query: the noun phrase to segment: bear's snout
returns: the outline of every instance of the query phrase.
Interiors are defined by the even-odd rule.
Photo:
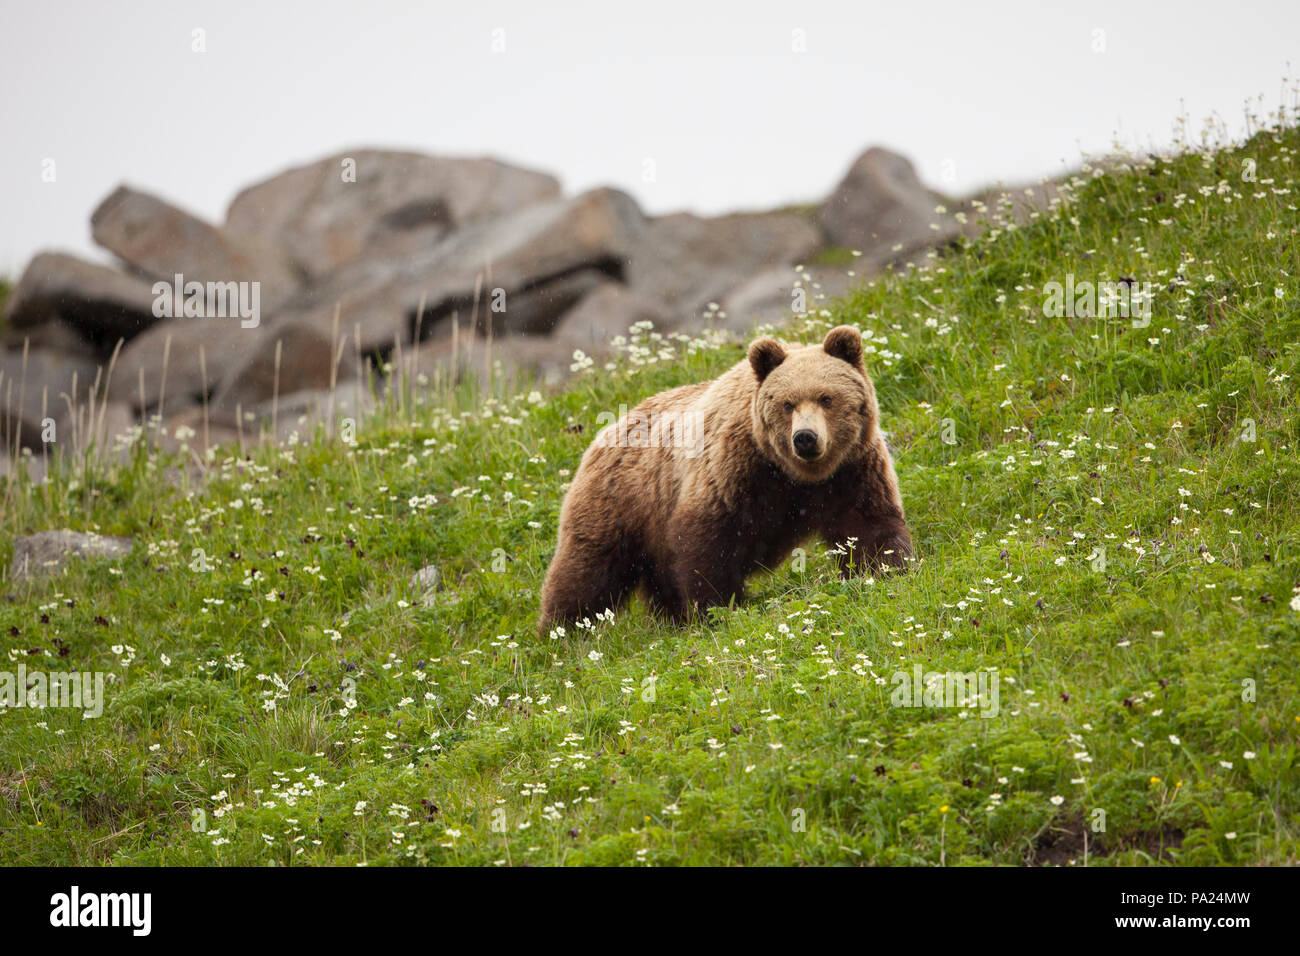
[[[792,411],[790,426],[791,430],[790,439],[794,454],[803,462],[811,462],[822,457],[827,445],[827,424],[823,408],[817,401],[801,401]]]
[[[817,457],[820,453],[820,442],[817,433],[810,429],[800,429],[794,433],[792,440],[796,454],[805,461]]]

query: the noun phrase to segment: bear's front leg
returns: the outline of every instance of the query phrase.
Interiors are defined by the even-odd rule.
[[[870,512],[855,506],[840,514],[822,533],[828,544],[839,548],[838,559],[841,576],[848,577],[868,571],[877,572],[886,567],[904,569],[907,561],[914,555],[910,533],[902,515]]]
[[[911,536],[906,523],[891,456],[881,439],[856,466],[847,473],[846,505],[823,516],[821,534],[828,544],[839,547],[840,574],[845,577],[866,571],[877,572],[886,567],[904,569],[914,552]]]
[[[673,546],[672,571],[675,599],[674,606],[666,608],[679,624],[694,615],[701,615],[711,607],[727,605],[733,601],[739,603],[743,598],[744,571],[734,541],[735,533],[724,515],[708,511],[683,510],[675,513],[669,524],[669,538]]]

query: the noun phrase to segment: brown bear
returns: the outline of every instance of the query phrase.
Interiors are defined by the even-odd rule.
[[[740,600],[749,573],[778,565],[803,541],[816,534],[840,549],[841,574],[903,565],[913,552],[891,456],[878,425],[879,412],[873,384],[864,367],[861,335],[850,326],[833,328],[820,345],[796,346],[761,337],[750,345],[747,358],[713,381],[676,388],[653,396],[601,432],[587,450],[562,505],[557,548],[545,581],[539,626],[541,631],[619,606],[639,587],[654,610],[681,622],[711,606]]]

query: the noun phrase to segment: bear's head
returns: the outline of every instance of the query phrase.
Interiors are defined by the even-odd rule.
[[[752,405],[752,434],[762,454],[794,480],[806,484],[828,480],[844,463],[863,453],[876,429],[878,410],[874,389],[863,362],[863,346],[859,331],[845,325],[830,330],[822,344],[790,348],[770,338],[757,339],[749,348],[748,361],[758,381]]]

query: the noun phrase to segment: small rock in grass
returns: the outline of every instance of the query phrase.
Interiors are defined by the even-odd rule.
[[[14,542],[13,559],[10,566],[10,579],[15,580],[29,579],[58,572],[65,567],[69,558],[119,558],[129,554],[133,546],[133,539],[64,530],[55,530],[17,537]]]
[[[422,568],[412,576],[410,584],[412,589],[420,593],[420,601],[424,606],[429,607],[433,605],[438,585],[439,575],[436,567],[431,564]]]

